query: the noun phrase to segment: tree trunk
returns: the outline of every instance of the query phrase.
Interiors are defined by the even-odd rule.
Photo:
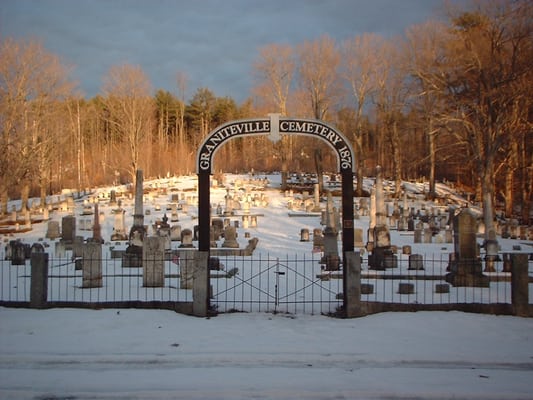
[[[391,134],[392,159],[395,184],[395,197],[399,197],[401,193],[402,174],[401,151],[401,147],[398,130],[398,126],[395,120],[392,125]]]
[[[429,162],[429,199],[433,200],[436,196],[435,168],[436,160],[436,152],[435,133],[433,129],[433,122],[431,117],[428,122],[428,130]]]
[[[496,239],[494,224],[494,206],[493,202],[494,194],[494,183],[492,174],[494,169],[491,160],[486,160],[485,168],[482,172],[481,181],[482,196],[483,216],[485,227],[485,240],[494,240]]]
[[[362,135],[357,137],[355,141],[355,147],[354,151],[355,151],[354,157],[356,158],[356,163],[357,167],[356,174],[357,179],[356,190],[355,194],[358,198],[363,196],[363,181],[364,177],[363,174],[364,162],[362,154],[363,154],[362,147],[363,144]]]
[[[28,204],[30,190],[30,186],[29,182],[23,182],[21,186],[21,212],[28,211],[29,211]]]
[[[0,211],[0,216],[2,216],[7,215],[8,209],[8,200],[9,202],[8,192],[7,188],[2,188],[0,192],[0,202],[1,206]]]

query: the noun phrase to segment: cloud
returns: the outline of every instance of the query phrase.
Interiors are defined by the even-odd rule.
[[[401,33],[408,25],[426,20],[440,4],[440,0],[300,0],[215,0],[191,1],[153,0],[3,0],[0,12],[0,35],[20,37],[36,36],[42,38],[45,47],[76,66],[75,77],[80,81],[87,96],[95,96],[99,91],[103,77],[112,65],[127,63],[140,65],[150,78],[155,89],[176,90],[176,73],[185,72],[189,77],[189,98],[198,87],[207,87],[218,96],[230,96],[240,102],[249,95],[253,61],[257,56],[260,47],[273,43],[297,44],[327,34],[339,41],[364,32],[375,32],[390,36]]]

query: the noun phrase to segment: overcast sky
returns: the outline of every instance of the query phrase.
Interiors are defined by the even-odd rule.
[[[442,14],[443,2],[439,0],[0,0],[0,37],[36,37],[41,39],[45,48],[61,57],[64,62],[75,66],[73,76],[86,96],[91,97],[100,92],[103,78],[111,66],[125,64],[139,65],[149,77],[154,89],[163,89],[177,93],[176,76],[179,70],[187,75],[188,100],[199,87],[208,87],[217,97],[230,96],[240,103],[249,96],[253,81],[252,66],[260,47],[275,43],[297,44],[327,34],[339,42],[365,32],[374,32],[389,36],[403,33],[406,27]]]

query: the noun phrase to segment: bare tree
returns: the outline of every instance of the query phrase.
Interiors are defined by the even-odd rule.
[[[533,32],[533,4],[526,0],[489,3],[482,3],[473,11],[462,11],[452,16],[454,40],[449,42],[447,48],[446,75],[435,77],[435,82],[440,84],[450,110],[449,123],[459,125],[462,129],[455,132],[458,138],[466,143],[474,161],[475,169],[480,181],[487,240],[495,240],[494,219],[495,169],[502,152],[513,148],[504,144],[520,139],[525,125],[531,133],[530,111],[531,107],[532,48]]]
[[[341,57],[340,53],[335,44],[334,40],[325,34],[313,42],[306,41],[297,48],[299,59],[299,82],[306,94],[315,119],[327,120],[327,114],[334,102],[337,101],[342,93],[342,87],[338,70],[340,66]]]
[[[112,66],[105,78],[102,90],[104,94],[103,101],[109,113],[108,120],[122,142],[127,145],[129,160],[129,166],[127,170],[133,182],[135,182],[136,170],[140,168],[141,156],[141,151],[148,153],[142,143],[148,143],[152,132],[155,105],[151,93],[151,85],[148,78],[140,67],[127,65]]]
[[[74,86],[69,79],[69,69],[53,54],[46,51],[38,41],[16,41],[12,39],[7,39],[0,44],[0,124],[1,128],[0,147],[2,154],[0,165],[0,191],[2,199],[2,210],[6,211],[8,190],[16,186],[20,188],[23,211],[27,206],[31,183],[38,182],[43,192],[48,183],[51,163],[60,146],[60,131],[57,124],[60,108],[60,102],[70,94]]]
[[[440,124],[439,119],[442,112],[442,87],[435,83],[435,78],[443,78],[445,73],[441,66],[445,58],[445,53],[446,44],[450,38],[449,30],[444,24],[436,21],[428,21],[428,22],[410,27],[406,33],[407,39],[404,53],[406,65],[410,75],[413,79],[415,93],[414,106],[421,116],[423,128],[428,147],[429,196],[433,198],[436,193],[435,170],[436,172],[437,136],[440,130]]]
[[[287,115],[287,107],[289,96],[291,91],[292,81],[295,70],[294,49],[288,45],[277,45],[273,44],[261,48],[259,56],[254,64],[254,68],[258,81],[258,85],[255,91],[260,95],[271,110],[282,115]],[[281,160],[282,180],[282,190],[286,187],[288,175],[288,165],[292,157],[293,143],[293,137],[286,134],[276,146],[276,153],[280,155]]]
[[[404,118],[403,113],[407,103],[409,87],[406,83],[406,71],[398,47],[399,37],[382,43],[380,47],[376,49],[380,59],[380,63],[375,69],[377,85],[375,95],[375,101],[377,109],[380,137],[378,141],[378,163],[383,165],[385,160],[390,160],[392,172],[395,182],[395,192],[398,196],[400,192],[403,173],[402,160],[402,122]],[[384,156],[387,150],[391,156]],[[389,144],[388,148],[384,146],[387,142]]]
[[[355,125],[351,133],[353,142],[357,168],[356,172],[357,176],[356,196],[362,196],[363,190],[363,171],[365,156],[363,149],[363,142],[364,134],[363,130],[364,122],[363,114],[365,110],[365,106],[368,106],[371,94],[376,90],[376,77],[374,73],[375,66],[379,61],[375,49],[382,46],[383,38],[375,34],[364,34],[347,40],[343,43],[342,50],[342,60],[343,64],[342,73],[343,78],[348,82],[354,102],[355,113],[353,114]]]
[[[297,50],[299,58],[299,82],[301,87],[305,94],[315,119],[327,120],[328,116],[328,112],[333,105],[340,97],[342,93],[342,86],[339,73],[339,69],[341,60],[341,56],[333,39],[326,35],[324,35],[312,42],[305,41],[303,44],[299,45]],[[322,148],[319,146],[315,148],[314,156],[316,172],[321,193],[323,189],[322,152]]]

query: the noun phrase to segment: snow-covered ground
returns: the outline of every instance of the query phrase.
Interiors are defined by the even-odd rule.
[[[52,309],[43,311],[0,308],[0,399],[326,399],[533,399],[533,319],[448,312],[387,313],[349,320],[334,319],[322,316],[291,316],[261,313],[245,314],[225,314],[209,319],[184,316],[169,311]]]
[[[341,320],[318,315],[254,313],[222,314],[210,319],[196,318],[160,310],[77,310],[69,309],[33,310],[0,308],[0,399],[247,399],[251,398],[276,399],[533,399],[533,319],[452,312],[385,313],[352,320]],[[276,190],[266,190],[269,205],[253,207],[250,212],[260,214],[257,227],[247,229],[259,242],[254,256],[283,257],[296,253],[312,254],[312,242],[299,242],[301,228],[320,228],[319,217],[288,217],[287,198]],[[411,245],[414,252],[434,257],[452,251],[453,245],[437,241],[431,244],[414,244],[412,235],[392,230],[392,243],[398,246]],[[145,196],[146,223],[151,225],[164,215],[170,194],[166,196]],[[104,200],[112,188],[102,188],[92,194],[105,197],[99,204],[103,214],[102,237],[109,243],[113,226],[112,209]],[[195,177],[179,177],[146,182],[145,187],[194,189]],[[32,231],[16,236],[28,244],[41,240],[53,254],[54,243],[45,239],[46,224],[35,224]],[[190,202],[189,213],[179,213],[181,227],[193,229],[196,214],[194,190],[186,192]],[[516,251],[516,245],[530,253],[533,242],[497,238],[503,251]],[[218,202],[224,207],[225,188],[212,188],[211,200],[215,209]],[[408,184],[410,204],[416,204],[422,185]],[[124,199],[127,229],[131,225],[133,201]],[[93,218],[79,215],[82,208],[90,204],[86,198],[77,202],[77,220]],[[439,188],[460,204],[464,199],[442,184]],[[353,221],[366,235],[368,216]],[[105,250],[125,248],[126,242],[106,244]],[[234,180],[247,177],[228,176],[226,186],[232,188]],[[245,248],[244,230],[239,228],[239,244]],[[89,238],[93,232],[78,230],[77,234]],[[67,213],[57,211],[51,217],[58,220]],[[279,176],[269,176],[275,187]]]

